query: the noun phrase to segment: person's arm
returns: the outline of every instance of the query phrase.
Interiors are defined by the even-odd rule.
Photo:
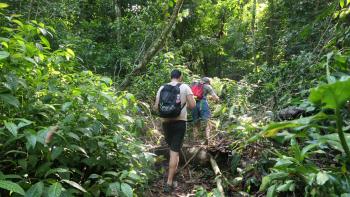
[[[211,85],[207,85],[206,87],[208,92],[209,92],[209,94],[212,98],[213,100],[218,102],[220,99],[217,95],[213,89]]]
[[[158,109],[159,105],[159,101],[160,93],[161,88],[160,88],[157,93],[154,106],[153,105],[153,110],[156,111],[160,110]]]
[[[186,85],[185,91],[186,97],[187,108],[191,110],[194,108],[195,108],[196,104],[196,101],[195,101],[193,93],[191,89],[188,85],[184,84]]]
[[[214,91],[213,90],[211,95],[214,100],[218,102],[220,99]]]
[[[190,94],[186,96],[187,104],[187,108],[192,110],[193,109],[195,108],[196,104],[196,102],[194,98],[193,94]]]

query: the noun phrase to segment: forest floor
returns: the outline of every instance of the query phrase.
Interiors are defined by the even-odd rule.
[[[148,140],[148,144],[151,146],[150,151],[154,153],[160,158],[156,164],[156,169],[159,171],[161,175],[151,183],[150,188],[145,194],[145,196],[167,196],[184,197],[195,196],[196,192],[201,191],[211,191],[217,187],[216,182],[216,176],[209,161],[209,154],[217,161],[217,164],[222,174],[230,174],[229,161],[228,154],[229,156],[229,142],[225,140],[217,134],[213,133],[214,138],[210,141],[210,145],[204,145],[204,141],[198,140],[193,140],[190,130],[188,129],[180,155],[180,161],[177,173],[175,178],[176,186],[175,190],[171,194],[163,193],[163,188],[167,178],[169,150],[160,133],[158,133],[158,137],[156,141],[161,142],[157,145],[152,145]],[[228,196],[234,196],[231,190],[232,195]]]

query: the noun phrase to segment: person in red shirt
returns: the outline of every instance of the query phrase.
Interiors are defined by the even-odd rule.
[[[193,134],[195,139],[199,138],[198,137],[199,132],[201,124],[201,121],[205,122],[206,127],[205,130],[206,140],[206,144],[208,144],[210,139],[210,132],[211,130],[210,125],[208,121],[210,119],[211,115],[211,114],[208,102],[208,96],[212,96],[210,97],[214,99],[214,101],[219,101],[219,98],[215,92],[210,84],[211,80],[207,77],[203,77],[200,81],[193,84],[192,84],[191,88],[196,100],[196,106],[192,111],[192,116],[194,125],[193,126]]]

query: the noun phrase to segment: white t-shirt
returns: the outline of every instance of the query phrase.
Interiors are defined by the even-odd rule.
[[[186,102],[188,94],[189,95],[193,95],[191,88],[186,84],[181,84],[179,88],[180,88],[180,94],[181,106],[185,105],[182,110],[179,116],[175,118],[163,118],[163,121],[176,120],[182,120],[187,121],[187,102]],[[163,87],[164,86],[161,86],[158,91],[157,94],[157,101],[159,101],[160,93]],[[179,83],[177,82],[170,82],[169,85],[175,86]]]

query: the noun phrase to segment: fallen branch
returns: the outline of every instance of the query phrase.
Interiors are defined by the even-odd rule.
[[[217,189],[218,189],[221,195],[221,197],[222,197],[226,196],[224,194],[224,190],[222,184],[221,173],[216,161],[215,161],[214,157],[210,154],[209,153],[210,161],[211,165],[214,172],[216,176]]]
[[[190,159],[180,168],[178,172],[180,172],[185,168],[186,168],[187,165],[195,158],[198,153],[202,148],[198,148],[194,153]]]
[[[186,156],[181,148],[181,152],[184,158],[185,162],[187,162],[187,160]],[[192,176],[191,171],[189,167],[187,167],[189,174],[191,180],[192,178]]]

